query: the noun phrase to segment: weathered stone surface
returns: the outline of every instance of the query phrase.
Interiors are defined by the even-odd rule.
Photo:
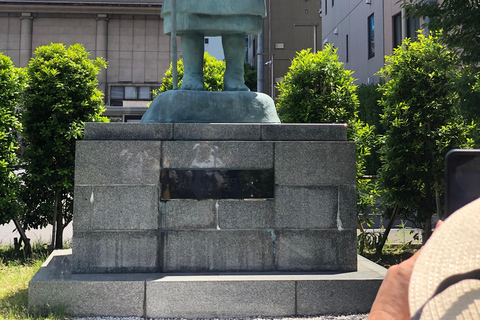
[[[72,275],[71,267],[72,263],[71,249],[67,250],[55,250],[45,262],[29,283],[28,296],[28,308],[37,310],[45,308],[65,308],[65,313],[77,316],[142,316],[144,300],[144,283],[133,276],[113,275],[102,277],[95,277],[91,275]]]
[[[162,203],[162,221],[165,221],[164,229],[216,229],[217,223],[217,216],[215,207],[216,201],[214,200],[205,200],[201,201],[193,200],[170,200]]]
[[[262,316],[286,316],[295,314],[295,283],[291,281],[232,281],[217,279],[221,281],[208,281],[206,276],[204,281],[186,281],[182,282],[165,280],[161,279],[147,283],[147,312],[147,317],[170,318],[206,318],[229,317]]]
[[[126,123],[122,122],[102,123],[98,122],[90,122],[85,124],[85,140],[172,140],[173,136],[173,124],[169,124],[165,123],[161,124]]]
[[[47,304],[51,307],[66,307],[67,313],[73,316],[121,316],[187,318],[245,317],[252,316],[309,316],[327,313],[364,313],[369,311],[382,280],[386,273],[385,269],[358,255],[358,272],[299,273],[279,273],[222,275],[174,274],[143,273],[115,274],[71,274],[71,250],[55,250],[45,262],[29,283],[29,308],[37,310]]]
[[[142,118],[142,123],[280,123],[273,100],[268,95],[261,93],[240,91],[218,92],[197,91],[183,90],[171,90],[158,95],[151,104],[149,108]]]
[[[160,141],[77,141],[76,149],[75,174],[75,185],[100,185],[123,184],[130,184],[157,185],[160,178],[160,173],[161,145]]]
[[[220,229],[269,229],[273,228],[273,221],[274,201],[269,199],[270,200],[257,199],[259,200],[231,200],[219,201],[218,222]]]
[[[282,124],[280,125],[266,124],[261,126],[261,132],[262,140],[267,141],[347,141],[347,128],[346,124]]]
[[[64,309],[67,314],[72,314],[76,316],[135,316],[139,317],[143,316],[143,308],[144,286],[142,282],[119,281],[117,282],[110,281],[94,282],[54,282],[42,283],[30,282],[29,289],[33,294],[29,294],[29,307],[37,310],[47,306],[53,308]]]
[[[162,232],[163,262],[162,272],[190,272],[194,273],[203,272],[228,272],[247,271],[251,272],[268,271],[274,271],[273,258],[273,244],[272,233],[267,231],[252,231],[234,230],[230,231],[220,230],[216,231],[170,231]]]
[[[158,239],[156,230],[149,231],[145,230],[137,232],[133,231],[97,232],[74,232],[72,247],[74,253],[73,258],[73,273],[119,273],[142,272],[157,272],[157,251]]]
[[[337,220],[337,227],[341,227],[345,229],[357,229],[357,224],[356,220],[357,216],[356,199],[356,185],[344,185],[338,187],[339,196],[338,201],[338,207],[339,205]]]
[[[330,186],[355,184],[356,171],[355,160],[355,144],[350,142],[275,142],[275,176],[276,184],[283,185],[309,186],[332,185]]]
[[[304,229],[327,228],[337,228],[338,200],[338,187],[306,187],[276,186],[275,214],[275,227],[292,229],[297,228]]]
[[[165,141],[162,146],[162,168],[193,168],[252,169],[268,169],[273,168],[273,143],[267,142],[231,142],[221,141],[209,142],[181,141]]]
[[[187,140],[206,141],[211,140],[220,141],[224,140],[247,141],[260,141],[261,139],[260,124],[249,124],[231,123],[227,124],[215,123],[174,123],[174,140]]]
[[[159,212],[158,205],[159,189],[155,186],[75,186],[74,209],[74,222],[73,227],[74,231],[87,230],[152,230],[158,228],[158,216]]]
[[[276,266],[278,271],[296,271],[307,272],[330,271],[355,271],[357,267],[356,242],[356,230],[347,230],[343,231],[331,230],[281,230],[276,232],[276,243],[275,250]]]
[[[303,315],[336,314],[341,310],[348,310],[348,313],[366,313],[370,311],[372,304],[375,298],[381,283],[378,279],[360,279],[356,280],[352,279],[348,281],[297,281],[297,313]]]

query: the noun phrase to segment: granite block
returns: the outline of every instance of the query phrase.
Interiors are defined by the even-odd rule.
[[[344,185],[338,187],[339,198],[338,201],[338,207],[337,226],[346,229],[357,229],[357,223],[356,190],[356,185]]]
[[[65,312],[70,315],[81,316],[142,316],[144,312],[144,300],[145,292],[144,277],[140,274],[130,274],[126,275],[120,274],[72,274],[72,249],[54,250],[29,282],[28,299],[28,306],[30,310],[49,310],[57,308],[65,308]]]
[[[262,316],[289,316],[295,314],[295,281],[233,281],[223,280],[211,281],[207,277],[206,281],[174,281],[162,280],[147,282],[146,295],[147,295],[146,312],[147,317],[164,318],[208,318],[231,317]]]
[[[162,272],[190,272],[194,273],[203,272],[237,272],[246,271],[250,272],[273,271],[274,267],[273,260],[273,237],[272,232],[256,230],[233,230],[231,231],[219,230],[213,231],[170,231],[162,232],[163,264]]]
[[[169,229],[216,229],[217,225],[217,215],[215,206],[216,202],[215,200],[205,200],[201,201],[193,200],[169,200],[162,203],[162,221],[166,221],[163,227],[168,230]]]
[[[321,314],[337,314],[341,309],[343,313],[368,313],[370,310],[379,288],[381,284],[381,279],[360,279],[362,280],[336,281],[297,281],[297,313],[301,315],[310,316]]]
[[[72,247],[74,253],[72,269],[74,273],[119,273],[142,272],[157,272],[157,253],[158,239],[156,230],[144,231],[86,232],[74,232]]]
[[[50,282],[44,283],[31,281],[29,285],[29,294],[28,303],[30,310],[39,310],[53,308],[57,308],[64,309],[67,314],[72,314],[78,317],[85,316],[134,316],[139,317],[143,316],[144,292],[144,283],[137,281],[126,281],[110,282],[106,281],[98,282],[83,282],[79,281],[71,282]]]
[[[221,229],[268,229],[273,228],[273,223],[274,201],[269,199],[268,200],[262,199],[256,199],[254,200],[231,200],[219,201],[218,216],[218,224]]]
[[[129,123],[95,123],[91,122],[85,124],[85,140],[172,140],[173,136],[173,124],[164,123],[160,124]]]
[[[343,231],[322,229],[324,230],[284,230],[276,231],[275,258],[277,271],[291,272],[289,271],[302,272],[337,271],[355,271],[357,267],[356,240],[356,230],[345,230]]]
[[[71,269],[72,249],[68,250],[55,250],[48,258],[29,283],[29,308],[33,311],[45,306],[56,307],[65,307],[68,314],[74,317],[94,316],[184,318],[203,318],[267,316],[309,316],[328,313],[344,314],[366,312],[371,305],[387,270],[358,255],[358,272],[296,273],[218,274],[184,274],[147,273],[109,274],[105,273],[89,274],[72,274]]]
[[[305,186],[336,185],[355,184],[356,172],[355,144],[352,142],[275,142],[275,178],[276,184],[283,185]]]
[[[262,140],[267,141],[347,141],[347,124],[265,124],[261,126],[261,132]]]
[[[186,140],[207,141],[211,140],[218,141],[226,140],[245,141],[257,141],[261,140],[261,134],[260,132],[261,124],[248,124],[234,123],[228,124],[214,123],[210,124],[202,123],[174,123],[174,140]]]
[[[275,228],[297,229],[338,228],[337,216],[338,212],[338,187],[305,187],[277,186],[275,192]]]
[[[267,142],[236,142],[218,141],[206,142],[184,141],[165,141],[162,145],[162,167],[180,169],[196,168],[249,169],[269,169],[273,168],[273,143]]]
[[[158,216],[159,212],[158,203],[159,192],[157,186],[75,186],[74,209],[74,231],[87,230],[152,230],[158,228]]]
[[[77,141],[76,148],[75,175],[75,185],[101,185],[124,184],[142,184],[159,185],[160,173],[161,143],[157,141],[91,141]]]

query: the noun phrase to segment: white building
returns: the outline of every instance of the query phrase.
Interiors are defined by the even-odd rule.
[[[374,74],[383,67],[386,55],[392,54],[394,48],[400,44],[403,38],[415,36],[415,31],[421,27],[418,19],[407,18],[404,9],[403,12],[397,0],[324,0],[322,4],[322,37],[323,47],[327,42],[335,46],[340,60],[345,63],[345,68],[355,71],[353,77],[360,83],[378,83],[380,77]]]

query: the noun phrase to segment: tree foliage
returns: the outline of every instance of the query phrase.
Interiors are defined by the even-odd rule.
[[[24,157],[26,172],[24,178],[25,187],[24,200],[27,206],[23,220],[30,227],[46,226],[50,222],[57,228],[56,247],[61,247],[63,243],[61,235],[64,227],[72,220],[72,211],[75,145],[75,140],[83,138],[85,122],[106,121],[101,115],[103,111],[102,93],[97,89],[97,75],[102,67],[106,67],[105,61],[99,58],[90,61],[88,53],[80,43],[66,48],[62,43],[38,47],[35,52],[36,57],[32,58],[28,67],[28,81],[23,100],[22,113],[23,133],[27,146]]]
[[[204,54],[204,91],[223,91],[223,77],[225,70],[225,66],[226,66],[224,61],[220,61],[211,56],[206,52]],[[173,89],[172,72],[172,62],[169,68],[166,72],[162,80],[162,83],[159,89],[153,91],[154,97],[162,93]],[[183,59],[177,60],[178,87],[181,87],[183,76],[184,74]]]
[[[9,222],[16,214],[17,209],[16,206],[19,187],[18,177],[14,172],[18,164],[18,152],[19,148],[18,139],[18,135],[20,128],[16,107],[19,100],[24,83],[24,78],[22,70],[15,68],[10,58],[0,53],[0,225]]]
[[[278,87],[279,93],[277,107],[280,119],[284,122],[350,122],[356,118],[356,108],[358,101],[352,76],[353,72],[345,69],[342,63],[338,61],[336,50],[330,44],[323,50],[313,54],[310,50],[302,50],[293,60],[288,72]]]
[[[442,199],[444,160],[445,155],[452,147],[471,147],[473,142],[467,137],[472,129],[472,125],[467,125],[458,112],[458,95],[454,84],[457,79],[457,55],[449,51],[439,43],[438,35],[425,36],[419,32],[418,41],[412,42],[407,38],[394,52],[392,56],[387,57],[385,67],[378,73],[389,80],[379,87],[383,95],[380,102],[384,109],[382,120],[386,133],[381,151],[382,167],[380,173],[380,183],[383,189],[383,199],[391,206],[396,205],[402,209],[402,216],[413,217],[416,222],[424,224],[427,230],[431,215],[441,210],[439,204]]]
[[[480,0],[444,0],[440,3],[428,1],[407,0],[406,6],[408,11],[419,17],[429,17],[425,20],[428,24],[428,28],[432,31],[439,32],[440,40],[447,45],[449,49],[458,51],[462,61],[466,64],[474,65],[480,63],[480,21],[479,17],[480,7]]]
[[[462,70],[456,85],[460,98],[460,106],[463,114],[469,119],[479,122],[480,118],[480,112],[478,106],[480,102],[480,90],[478,90],[480,70],[480,0],[445,0],[440,3],[429,1],[423,1],[409,0],[405,5],[410,13],[416,16],[425,18],[425,26],[431,30],[439,33],[439,39],[451,50],[455,51],[460,56],[460,62],[459,66]],[[477,146],[480,142],[477,139]]]
[[[365,156],[365,166],[366,174],[371,175],[375,175],[380,167],[380,161],[378,152],[380,145],[378,137],[384,134],[383,128],[380,123],[382,111],[382,107],[378,103],[381,97],[381,93],[377,90],[378,86],[377,84],[361,84],[357,89],[357,93],[359,101],[358,114],[359,119],[373,128],[373,132],[369,136],[368,144],[371,148],[370,154]]]
[[[224,80],[223,78],[226,66],[225,61],[221,61],[205,52],[204,55],[204,65],[203,69],[204,75],[204,91],[222,91],[224,86]],[[256,91],[257,74],[255,69],[247,63],[244,63],[244,75],[245,83],[251,91]],[[158,90],[154,90],[153,95],[156,96],[163,92],[165,92],[173,89],[172,76],[172,63],[166,72],[162,80],[162,84]],[[177,61],[178,87],[181,87],[184,72],[183,59]]]

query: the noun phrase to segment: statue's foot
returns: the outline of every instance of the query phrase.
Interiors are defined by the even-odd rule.
[[[225,79],[224,82],[224,91],[250,91],[250,89],[245,85],[243,81],[229,81]]]
[[[184,76],[182,80],[182,83],[180,89],[183,90],[187,90],[202,91],[204,90],[203,77],[197,76]]]

